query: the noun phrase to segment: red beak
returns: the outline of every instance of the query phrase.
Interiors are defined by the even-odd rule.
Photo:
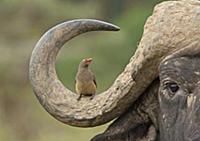
[[[91,65],[92,59],[93,58],[89,58],[85,59],[85,64],[89,65],[90,63]]]

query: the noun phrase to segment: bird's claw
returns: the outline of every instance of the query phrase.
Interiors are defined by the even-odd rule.
[[[92,94],[91,98],[90,96],[90,100],[92,100],[94,98],[95,94]]]
[[[77,101],[81,101],[80,100],[82,96],[82,95],[81,93],[77,99]]]
[[[80,100],[82,96],[82,95],[81,93],[77,99],[77,101],[81,101]],[[90,98],[91,101],[94,97],[95,95],[96,94],[92,94]]]

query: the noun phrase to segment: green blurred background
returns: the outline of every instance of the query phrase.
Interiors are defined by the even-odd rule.
[[[133,54],[140,40],[146,19],[152,12],[154,5],[162,0],[85,0],[1,0],[0,3],[0,65],[0,141],[87,141],[95,135],[103,131],[107,125],[93,128],[78,128],[62,124],[49,115],[40,105],[33,93],[28,78],[28,67],[30,55],[34,46],[43,33],[51,27],[66,20],[81,18],[92,18],[107,21],[115,24],[121,27],[121,32],[95,32],[82,35],[74,39],[62,48],[57,60],[57,73],[62,82],[69,88],[74,91],[74,80],[77,68],[80,60],[86,57],[92,57],[94,61],[91,67],[97,78],[98,86],[98,92],[104,91],[111,85],[115,78],[123,69]]]

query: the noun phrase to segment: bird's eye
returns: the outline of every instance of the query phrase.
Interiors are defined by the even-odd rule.
[[[174,93],[173,94],[177,92],[179,90],[179,86],[175,83],[168,83],[167,82],[166,87],[168,91],[169,89],[170,93]]]

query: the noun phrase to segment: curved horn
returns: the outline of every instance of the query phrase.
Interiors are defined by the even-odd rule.
[[[145,90],[158,75],[158,67],[161,61],[167,56],[176,50],[180,49],[185,46],[191,44],[196,41],[200,44],[199,36],[200,34],[200,23],[199,4],[192,4],[186,1],[170,1],[159,4],[154,10],[153,15],[149,17],[145,25],[142,39],[136,52],[125,69],[117,78],[111,87],[104,92],[96,96],[93,100],[83,99],[79,102],[76,100],[78,96],[63,86],[63,85],[58,79],[56,74],[55,67],[56,56],[61,46],[71,38],[88,31],[101,30],[118,30],[118,28],[110,24],[94,20],[79,20],[63,23],[49,30],[39,41],[33,51],[30,62],[29,70],[30,80],[33,87],[34,91],[40,102],[47,111],[57,119],[69,125],[86,127],[99,125],[109,121],[123,113]]]
[[[98,96],[93,100],[84,99],[78,102],[77,100],[77,95],[72,92],[66,88],[62,84],[57,77],[55,69],[55,63],[58,52],[64,43],[74,37],[80,34],[90,31],[115,31],[119,30],[119,27],[108,23],[95,20],[83,19],[81,20],[76,20],[63,23],[56,26],[51,29],[44,34],[38,42],[33,50],[32,55],[30,60],[29,73],[30,80],[34,91],[37,97],[44,108],[52,115],[57,119],[61,121],[70,125],[79,126],[94,126],[105,122],[110,120],[115,117],[108,118],[105,117],[105,113],[111,112],[110,108],[117,106],[116,102],[118,98],[117,95],[119,95],[123,89],[130,89],[131,83],[126,83],[130,81],[131,81],[131,77],[127,78],[125,82],[121,82],[121,78],[108,90],[102,94]],[[104,113],[104,118],[98,118],[103,115]],[[126,94],[128,90],[123,92]],[[125,83],[125,85],[120,83]]]

